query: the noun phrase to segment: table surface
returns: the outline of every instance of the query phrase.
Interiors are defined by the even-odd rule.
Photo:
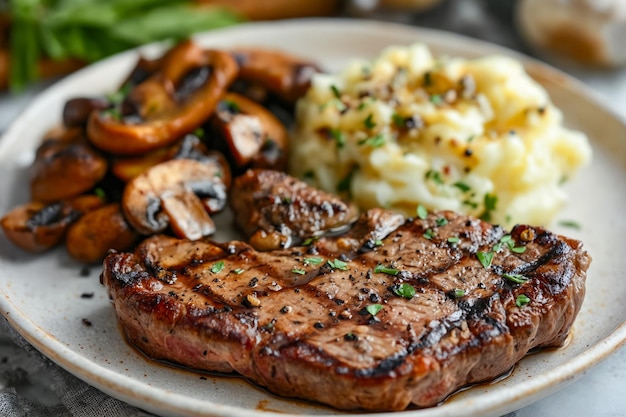
[[[617,353],[589,371],[579,379],[563,389],[542,400],[515,412],[509,413],[506,417],[525,417],[567,415],[573,417],[595,416],[599,417],[626,416],[626,349],[622,348]],[[507,46],[525,53],[532,54],[517,35],[508,17],[483,7],[486,2],[450,0],[443,7],[424,15],[391,14],[387,15],[377,12],[368,17],[374,18],[399,21],[418,26],[431,27],[453,31]],[[556,64],[563,70],[580,79],[606,98],[607,105],[626,119],[626,69],[610,71],[595,71]],[[0,132],[5,129],[10,122],[32,99],[43,86],[36,86],[18,95],[0,94]],[[34,383],[32,378],[18,391],[21,395],[48,403],[55,403],[54,395],[42,384]],[[3,364],[24,353],[5,339],[0,338],[0,356]],[[10,383],[5,376],[0,375],[0,388]]]

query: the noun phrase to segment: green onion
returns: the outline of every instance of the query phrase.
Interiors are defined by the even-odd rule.
[[[456,182],[452,185],[454,186],[463,192],[467,192],[471,190],[471,187],[465,183],[461,181],[457,181],[459,182]]]
[[[571,228],[573,229],[580,230],[581,228],[580,224],[575,221],[569,220],[563,220],[558,222],[559,225],[565,227]]]
[[[383,273],[394,276],[398,275],[399,271],[399,270],[392,268],[385,267],[384,265],[380,264],[379,264],[375,267],[374,272],[377,273]]]
[[[333,269],[337,269],[345,271],[349,270],[348,269],[348,264],[345,262],[338,259],[333,260],[335,261],[328,260],[327,262]]]
[[[382,147],[385,143],[385,139],[383,135],[381,134],[376,134],[378,135],[361,140],[357,143],[360,145],[368,145],[373,148],[375,148]]]
[[[506,274],[506,273],[502,275],[503,277],[504,278],[510,281],[518,284],[522,284],[526,282],[529,278],[519,274]]]
[[[415,296],[416,292],[415,288],[409,284],[405,283],[401,284],[393,287],[393,291],[396,295],[409,299],[413,298]]]
[[[427,218],[428,214],[428,212],[426,208],[422,205],[420,203],[417,208],[417,214],[419,218],[423,220]]]
[[[305,275],[306,273],[306,271],[302,269],[296,268],[295,268],[290,272],[301,275]]]
[[[338,88],[334,85],[331,85],[330,87],[333,94],[335,98],[340,99],[341,97],[341,93]]]
[[[368,129],[372,129],[377,126],[376,125],[376,124],[373,120],[373,114],[369,114],[367,117],[363,122],[367,130]]]
[[[439,94],[434,94],[430,96],[430,102],[434,104],[434,105],[438,105],[443,103],[443,99],[441,95]]]
[[[376,316],[383,308],[384,307],[380,304],[371,304],[366,307],[366,311],[373,316]]]
[[[224,269],[225,263],[224,265],[224,261],[219,261],[212,265],[210,270],[211,272],[216,274],[220,272]]]
[[[444,183],[440,172],[433,170],[429,170],[425,175],[425,179],[430,179],[434,182],[439,185],[443,185]]]
[[[346,143],[346,137],[344,133],[338,129],[331,129],[330,132],[331,137],[336,141],[336,146],[339,150],[340,149],[344,148]]]
[[[481,264],[485,269],[489,269],[492,263],[494,255],[494,252],[480,252],[480,251],[476,253],[476,255]]]
[[[307,265],[318,265],[324,262],[324,258],[318,257],[310,257],[304,259],[304,264]]]
[[[528,296],[524,294],[521,294],[516,297],[516,301],[515,302],[517,307],[520,308],[528,304],[531,300]]]

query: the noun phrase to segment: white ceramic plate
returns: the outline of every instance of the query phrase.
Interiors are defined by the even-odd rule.
[[[588,276],[586,300],[573,328],[573,339],[565,349],[528,356],[515,369],[510,377],[495,384],[479,386],[458,394],[439,407],[400,413],[417,417],[486,416],[502,414],[519,408],[548,395],[615,351],[626,340],[626,278],[626,258],[623,254],[626,219],[622,212],[626,204],[626,125],[603,107],[583,86],[559,72],[503,48],[445,33],[384,23],[340,20],[307,20],[252,24],[199,36],[197,40],[206,45],[225,47],[254,44],[273,47],[315,59],[331,70],[339,69],[351,58],[376,56],[384,46],[420,41],[429,44],[435,53],[471,57],[493,54],[512,55],[524,61],[532,75],[542,83],[565,115],[567,124],[588,133],[594,149],[593,163],[567,187],[572,200],[560,217],[582,223],[581,231],[553,228],[582,240],[594,259]],[[98,279],[100,268],[92,267],[88,277],[79,276],[82,266],[72,261],[62,249],[40,256],[27,255],[14,248],[1,236],[0,265],[0,311],[28,341],[62,367],[110,395],[158,414],[194,416],[217,415],[222,416],[287,414],[338,414],[336,410],[302,401],[277,398],[237,378],[215,377],[172,368],[149,361],[125,342],[116,323],[113,310]],[[134,64],[137,53],[130,51],[83,70],[48,89],[13,123],[0,143],[0,214],[28,200],[28,168],[41,135],[59,121],[63,103],[69,97],[113,91]],[[94,292],[93,299],[81,299],[81,294]],[[81,324],[83,317],[92,322],[90,327]],[[159,47],[149,47],[146,52],[157,52]]]

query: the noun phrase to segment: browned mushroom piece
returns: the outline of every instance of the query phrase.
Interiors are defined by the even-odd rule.
[[[288,103],[293,103],[305,94],[309,86],[313,74],[321,71],[319,67],[311,62],[279,51],[259,49],[236,49],[232,51],[240,67],[239,78],[248,82],[262,86]]]
[[[217,110],[212,120],[212,125],[218,134],[225,142],[235,168],[240,171],[247,167],[272,169],[286,171],[288,136],[286,128],[272,113],[262,106],[247,98],[235,93],[227,93],[218,105]]]
[[[85,214],[69,227],[65,241],[68,253],[76,260],[87,263],[95,263],[101,261],[106,255],[110,249],[121,251],[130,249],[140,236],[135,232],[125,220],[119,203],[111,203]]]
[[[188,134],[182,139],[172,145],[152,151],[144,155],[133,157],[115,157],[111,162],[111,172],[122,181],[127,182],[144,172],[153,166],[172,159],[192,159],[202,161],[217,159],[219,163],[226,165],[224,158],[216,152],[210,151],[206,147],[195,134]]]
[[[33,200],[46,203],[59,201],[77,196],[91,189],[106,175],[108,163],[105,157],[92,147],[86,139],[82,130],[77,128],[68,130],[62,130],[60,134],[46,139],[38,148],[33,166],[33,175],[31,181],[31,195]]]
[[[49,205],[39,202],[31,202],[13,209],[0,220],[0,224],[7,238],[15,245],[29,252],[42,252],[52,248],[61,243],[69,226],[80,217],[82,213],[92,210],[104,204],[103,200],[93,195],[79,196],[71,201],[63,202],[57,202]]]
[[[127,184],[122,199],[122,207],[127,220],[139,233],[146,235],[162,232],[169,226],[178,237],[194,240],[214,233],[215,226],[207,211],[225,207],[227,196],[227,189],[230,185],[230,175],[227,167],[215,162],[203,162],[187,159],[177,159],[158,164],[136,177]]]
[[[189,40],[178,45],[167,54],[162,65],[162,69],[132,89],[126,98],[115,108],[91,113],[87,130],[89,138],[96,147],[117,155],[138,155],[168,145],[197,128],[212,114],[218,102],[237,75],[238,70],[237,63],[231,55],[225,52],[214,50],[204,50]]]
[[[82,127],[86,126],[89,117],[92,111],[97,110],[103,110],[110,107],[110,101],[103,97],[81,97],[70,99],[65,103],[62,114],[63,124],[67,127]]]

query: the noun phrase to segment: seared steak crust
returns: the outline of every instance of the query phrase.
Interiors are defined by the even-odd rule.
[[[533,347],[561,346],[583,301],[585,275],[591,259],[580,242],[556,235],[541,228],[516,226],[507,239],[502,228],[450,212],[433,213],[425,219],[410,219],[376,239],[373,247],[363,246],[373,219],[386,218],[382,210],[364,215],[349,237],[319,239],[310,246],[259,253],[243,242],[215,243],[207,240],[192,242],[161,236],[149,238],[132,253],[112,253],[105,259],[102,280],[107,287],[119,319],[130,341],[153,358],[167,359],[193,368],[228,372],[235,371],[278,394],[315,400],[341,409],[402,410],[412,403],[418,406],[433,406],[463,385],[491,379],[507,371]],[[494,253],[490,266],[482,255],[484,266],[478,258],[478,253]],[[522,293],[531,300],[525,305],[515,305]]]

